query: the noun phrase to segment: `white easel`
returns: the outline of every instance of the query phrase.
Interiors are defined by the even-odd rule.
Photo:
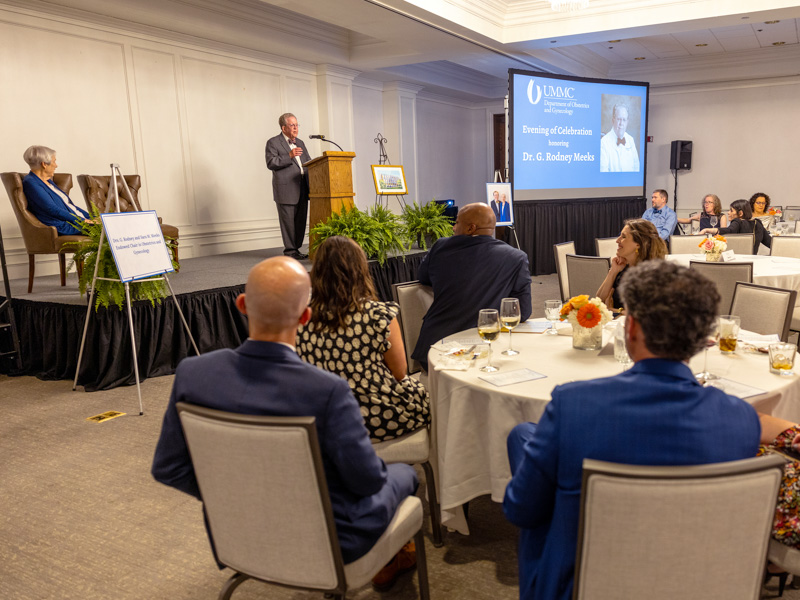
[[[91,314],[96,283],[98,279],[123,283],[124,285],[130,331],[134,369],[140,410],[139,415],[143,415],[143,409],[133,319],[131,306],[130,283],[138,283],[165,280],[171,296],[197,356],[200,354],[183,313],[177,301],[167,274],[171,267],[157,272],[154,277],[152,272],[140,279],[135,277],[127,278],[113,278],[97,277],[101,254],[105,240],[105,226],[101,231],[91,288],[88,300],[87,311],[72,390],[76,390],[79,371],[85,344],[89,321]],[[117,178],[118,176],[129,196],[133,197],[121,172],[118,164],[111,163],[111,181],[115,203],[116,213],[120,213]],[[111,195],[109,194],[105,209],[106,214],[110,212]],[[161,245],[167,250],[162,236],[161,237]],[[119,262],[117,262],[118,271],[122,273]],[[115,253],[114,257],[116,262],[117,258]]]

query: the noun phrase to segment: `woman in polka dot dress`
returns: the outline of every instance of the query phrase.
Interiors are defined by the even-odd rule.
[[[393,302],[380,302],[377,298],[363,250],[350,238],[334,236],[324,241],[316,252],[311,273],[312,291],[310,322],[298,330],[297,351],[303,360],[345,378],[360,405],[363,418],[373,441],[384,441],[398,437],[429,424],[430,419],[427,392],[422,384],[406,375],[407,365],[405,351],[397,318],[399,307]]]

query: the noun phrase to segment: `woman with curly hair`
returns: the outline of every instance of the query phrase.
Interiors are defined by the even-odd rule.
[[[629,266],[634,266],[645,260],[662,259],[667,255],[666,243],[661,239],[655,226],[649,221],[638,218],[626,220],[620,236],[616,240],[618,248],[616,255],[611,261],[611,266],[607,275],[596,294],[610,309],[622,309],[622,304],[618,290],[623,275]]]
[[[297,339],[298,353],[303,360],[346,379],[360,405],[365,424],[373,441],[384,441],[398,437],[430,424],[428,394],[422,384],[407,376],[407,361],[397,317],[400,308],[394,302],[379,302],[368,269],[365,253],[353,240],[342,236],[331,236],[320,245],[314,258],[311,274],[312,293],[310,305],[312,312],[311,320],[299,329]]]
[[[765,229],[769,230],[773,226],[775,219],[775,214],[769,214],[769,212],[771,201],[770,197],[764,193],[759,192],[752,195],[749,201],[752,213],[752,217],[761,221]]]

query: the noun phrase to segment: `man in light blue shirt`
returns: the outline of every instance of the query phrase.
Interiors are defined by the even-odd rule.
[[[661,189],[653,191],[651,198],[652,208],[646,210],[642,216],[642,218],[653,223],[662,239],[668,241],[674,230],[677,222],[677,215],[671,208],[667,206],[668,198],[668,191]]]

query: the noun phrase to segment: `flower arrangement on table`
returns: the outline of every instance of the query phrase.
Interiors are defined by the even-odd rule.
[[[572,298],[561,307],[560,321],[569,321],[573,329],[573,347],[583,349],[599,349],[602,344],[602,326],[612,320],[612,315],[604,303],[597,297],[590,299],[588,295],[579,295]]]
[[[770,207],[767,214],[771,216],[774,216],[779,219],[782,217],[782,213],[781,209],[771,208]]]
[[[715,235],[717,236],[709,237],[700,242],[698,246],[704,254],[720,254],[727,249],[727,242],[726,238],[720,235]]]

